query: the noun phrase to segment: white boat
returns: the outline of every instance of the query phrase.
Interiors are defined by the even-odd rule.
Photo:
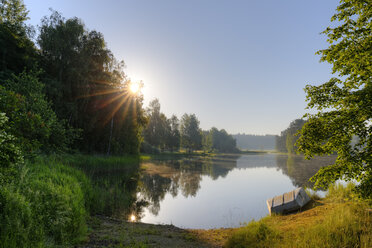
[[[292,212],[300,209],[307,204],[310,200],[310,198],[302,187],[301,187],[289,192],[283,194],[267,200],[267,205],[269,210],[270,216],[271,214],[272,213],[279,213],[279,214]]]

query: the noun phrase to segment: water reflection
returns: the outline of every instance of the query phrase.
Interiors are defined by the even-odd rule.
[[[204,174],[216,181],[219,177],[225,177],[231,169],[236,169],[238,156],[234,155],[212,158],[194,157],[175,160],[155,160],[150,162],[146,162],[141,165],[144,170],[140,179],[139,189],[141,197],[149,203],[148,209],[152,214],[157,215],[160,209],[160,202],[163,200],[166,193],[170,193],[173,198],[180,194],[185,197],[195,197],[200,187],[200,183]]]
[[[335,159],[335,156],[316,157],[316,158],[310,160],[306,160],[303,156],[296,155],[286,156],[281,156],[277,155],[276,158],[276,166],[286,175],[290,178],[294,186],[300,187],[301,186],[305,186],[311,188],[315,185],[313,184],[315,183],[309,182],[309,178],[313,176],[321,167],[327,166],[334,163]]]
[[[198,157],[164,160],[155,160],[142,163],[141,167],[143,170],[139,178],[138,199],[148,202],[148,206],[143,209],[143,221],[153,223],[172,223],[180,226],[194,228],[204,228],[237,226],[243,219],[258,218],[267,214],[265,203],[266,198],[287,191],[299,186],[313,186],[308,181],[321,167],[333,163],[335,157],[320,157],[310,160],[306,160],[301,156],[290,156],[274,154],[227,156],[209,158]],[[212,205],[213,209],[205,206]]]

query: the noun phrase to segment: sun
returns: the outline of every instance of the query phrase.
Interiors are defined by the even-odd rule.
[[[141,87],[141,86],[139,82],[130,82],[129,88],[131,92],[135,94],[139,92]]]

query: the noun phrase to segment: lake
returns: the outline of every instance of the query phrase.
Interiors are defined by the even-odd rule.
[[[185,157],[177,159],[157,159],[141,162],[142,170],[138,187],[137,198],[148,202],[148,205],[141,210],[141,222],[157,224],[172,224],[178,227],[187,228],[205,229],[227,227],[237,227],[254,219],[258,220],[268,214],[266,203],[267,199],[279,194],[290,191],[301,186],[312,186],[308,181],[321,167],[334,163],[334,157],[318,157],[311,160],[306,160],[301,156],[291,156],[266,153],[261,154],[216,156],[212,158],[194,157]]]

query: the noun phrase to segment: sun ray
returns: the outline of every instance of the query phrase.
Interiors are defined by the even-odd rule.
[[[115,93],[123,91],[123,89],[121,89],[117,88],[119,89],[115,89],[109,90],[101,91],[86,95],[80,96],[79,95],[78,99],[81,98],[86,98],[95,96],[106,95]]]
[[[112,117],[113,119],[113,117],[120,108],[129,98],[128,94],[127,96],[123,97],[123,98],[108,115],[105,120],[104,119],[103,125],[105,125],[109,122]],[[129,105],[128,103],[125,107],[126,107],[124,111],[123,112],[123,116],[125,116]]]
[[[122,97],[128,98],[128,95],[125,95],[125,92],[123,92],[117,95],[118,96],[113,97],[110,99],[104,102],[103,101],[103,105],[102,103],[98,108],[101,109],[112,103]]]

